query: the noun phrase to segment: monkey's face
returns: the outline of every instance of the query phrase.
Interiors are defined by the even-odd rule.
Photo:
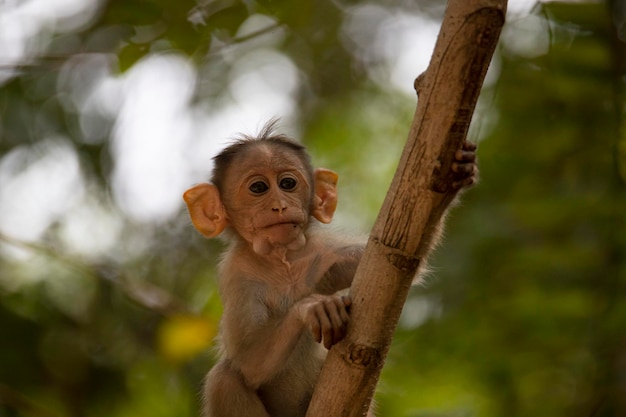
[[[309,181],[310,176],[297,156],[285,150],[267,146],[256,146],[248,149],[235,160],[226,173],[226,184],[222,193],[222,198],[230,226],[244,239],[252,245],[255,252],[264,255],[276,248],[284,248],[292,250],[301,248],[306,242],[304,233],[309,221],[312,191]]]

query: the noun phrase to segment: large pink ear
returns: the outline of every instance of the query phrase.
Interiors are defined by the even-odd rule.
[[[219,192],[215,186],[207,183],[203,183],[195,186],[184,193],[183,198],[187,205],[192,222],[196,229],[203,235],[208,238],[217,237],[224,229],[228,223],[225,210],[220,199]]]
[[[337,204],[337,187],[338,175],[333,171],[327,169],[319,168],[315,170],[313,175],[315,192],[314,201],[312,211],[313,216],[322,223],[331,223]]]

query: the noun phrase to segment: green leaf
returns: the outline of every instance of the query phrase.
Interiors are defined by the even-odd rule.
[[[138,61],[146,55],[149,51],[148,46],[144,45],[129,44],[122,48],[118,55],[119,65],[120,71],[123,72],[127,71],[130,68]]]

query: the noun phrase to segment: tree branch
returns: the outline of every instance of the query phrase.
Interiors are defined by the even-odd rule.
[[[331,349],[319,379],[306,417],[357,416],[366,414],[394,332],[411,284],[421,262],[428,253],[441,217],[458,191],[453,187],[451,168],[454,154],[465,140],[476,102],[505,18],[507,0],[449,0],[442,26],[429,67],[416,81],[415,86],[420,98],[407,141],[397,170],[371,234],[362,260],[357,271],[351,290],[353,301],[350,326],[346,338]]]
[[[183,313],[188,314],[193,314],[185,304],[171,293],[157,285],[144,280],[136,279],[131,280],[121,270],[104,265],[88,264],[66,255],[51,246],[23,241],[9,236],[0,232],[0,241],[47,257],[76,271],[83,276],[88,276],[112,284],[131,300],[142,307],[165,316]]]

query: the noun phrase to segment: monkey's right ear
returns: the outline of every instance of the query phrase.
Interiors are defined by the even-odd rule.
[[[315,195],[313,202],[312,215],[318,220],[323,223],[330,223],[333,217],[337,204],[337,185],[338,175],[333,171],[327,169],[320,168],[313,170]]]
[[[220,199],[219,192],[213,184],[204,183],[195,186],[188,190],[183,195],[183,199],[187,205],[192,222],[196,229],[203,235],[208,238],[217,237],[224,229],[228,223],[225,210]]]

